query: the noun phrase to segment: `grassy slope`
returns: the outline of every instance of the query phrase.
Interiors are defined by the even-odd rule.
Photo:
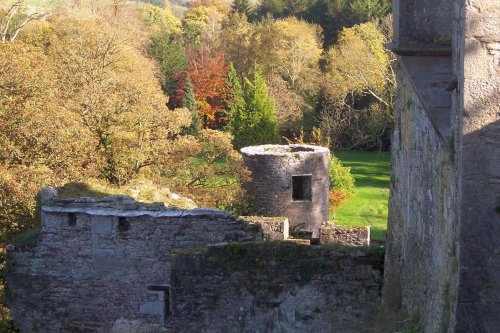
[[[372,239],[384,240],[387,226],[387,217],[390,177],[390,154],[386,152],[381,153],[377,152],[343,151],[339,151],[334,154],[342,161],[344,166],[351,167],[351,171],[355,179],[355,196],[341,205],[335,213],[335,222],[340,225],[357,226],[372,225]]]

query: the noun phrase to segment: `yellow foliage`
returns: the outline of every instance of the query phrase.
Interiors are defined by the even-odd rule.
[[[253,38],[254,40],[252,53],[256,61],[263,66],[266,72],[272,72],[280,74],[293,90],[298,91],[306,91],[316,89],[316,79],[319,73],[318,64],[322,51],[321,45],[322,39],[321,28],[317,25],[308,23],[293,17],[281,19],[265,21],[257,26]]]
[[[97,19],[78,17],[59,18],[54,21],[54,35],[48,52],[53,62],[59,65],[58,78],[62,95],[67,109],[80,116],[83,124],[92,134],[97,143],[98,167],[102,175],[111,182],[118,185],[123,185],[138,174],[141,169],[156,163],[155,157],[164,152],[172,137],[179,133],[182,128],[190,125],[190,117],[187,111],[171,111],[166,108],[166,99],[161,90],[157,77],[157,69],[154,62],[143,55],[130,44],[119,28]]]
[[[349,93],[356,93],[361,94],[367,89],[371,90],[376,93],[383,89],[387,83],[387,77],[389,74],[389,60],[388,53],[384,47],[384,36],[373,23],[367,22],[348,28],[344,28],[340,34],[338,39],[338,43],[329,49],[327,53],[327,79],[326,89],[330,91],[337,96],[343,96]]]
[[[181,21],[173,15],[169,9],[163,9],[148,3],[142,3],[140,10],[140,16],[144,23],[154,31],[152,32],[167,32],[171,34],[176,34],[181,33]]]

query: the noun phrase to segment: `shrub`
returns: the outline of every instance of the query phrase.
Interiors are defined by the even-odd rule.
[[[36,195],[43,186],[51,184],[53,175],[46,167],[31,167],[17,166],[10,168],[6,168],[0,165],[0,243],[10,243],[17,234],[36,227],[38,223],[36,215]]]
[[[354,178],[351,173],[349,167],[344,167],[339,159],[332,155],[331,156],[329,169],[330,181],[330,193],[329,195],[330,205],[334,208],[347,199],[351,198],[354,194]]]

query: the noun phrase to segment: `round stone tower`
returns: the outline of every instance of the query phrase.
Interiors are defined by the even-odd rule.
[[[309,145],[263,145],[259,146],[246,147],[241,150],[246,167],[251,171],[251,180],[245,184],[254,213],[266,216],[286,216],[289,220],[290,226],[312,232],[312,237],[317,238],[321,223],[328,220],[329,167],[330,153],[328,148]]]

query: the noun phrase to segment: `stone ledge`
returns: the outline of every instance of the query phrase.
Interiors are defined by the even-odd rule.
[[[101,209],[93,209],[86,207],[75,207],[51,206],[45,205],[40,209],[44,212],[49,213],[84,213],[89,215],[98,216],[134,217],[144,216],[148,216],[156,218],[167,217],[177,217],[200,216],[210,216],[227,218],[232,216],[236,219],[237,217],[228,212],[212,209],[196,209],[192,210],[170,209],[166,208],[158,211],[144,210],[103,208]]]

